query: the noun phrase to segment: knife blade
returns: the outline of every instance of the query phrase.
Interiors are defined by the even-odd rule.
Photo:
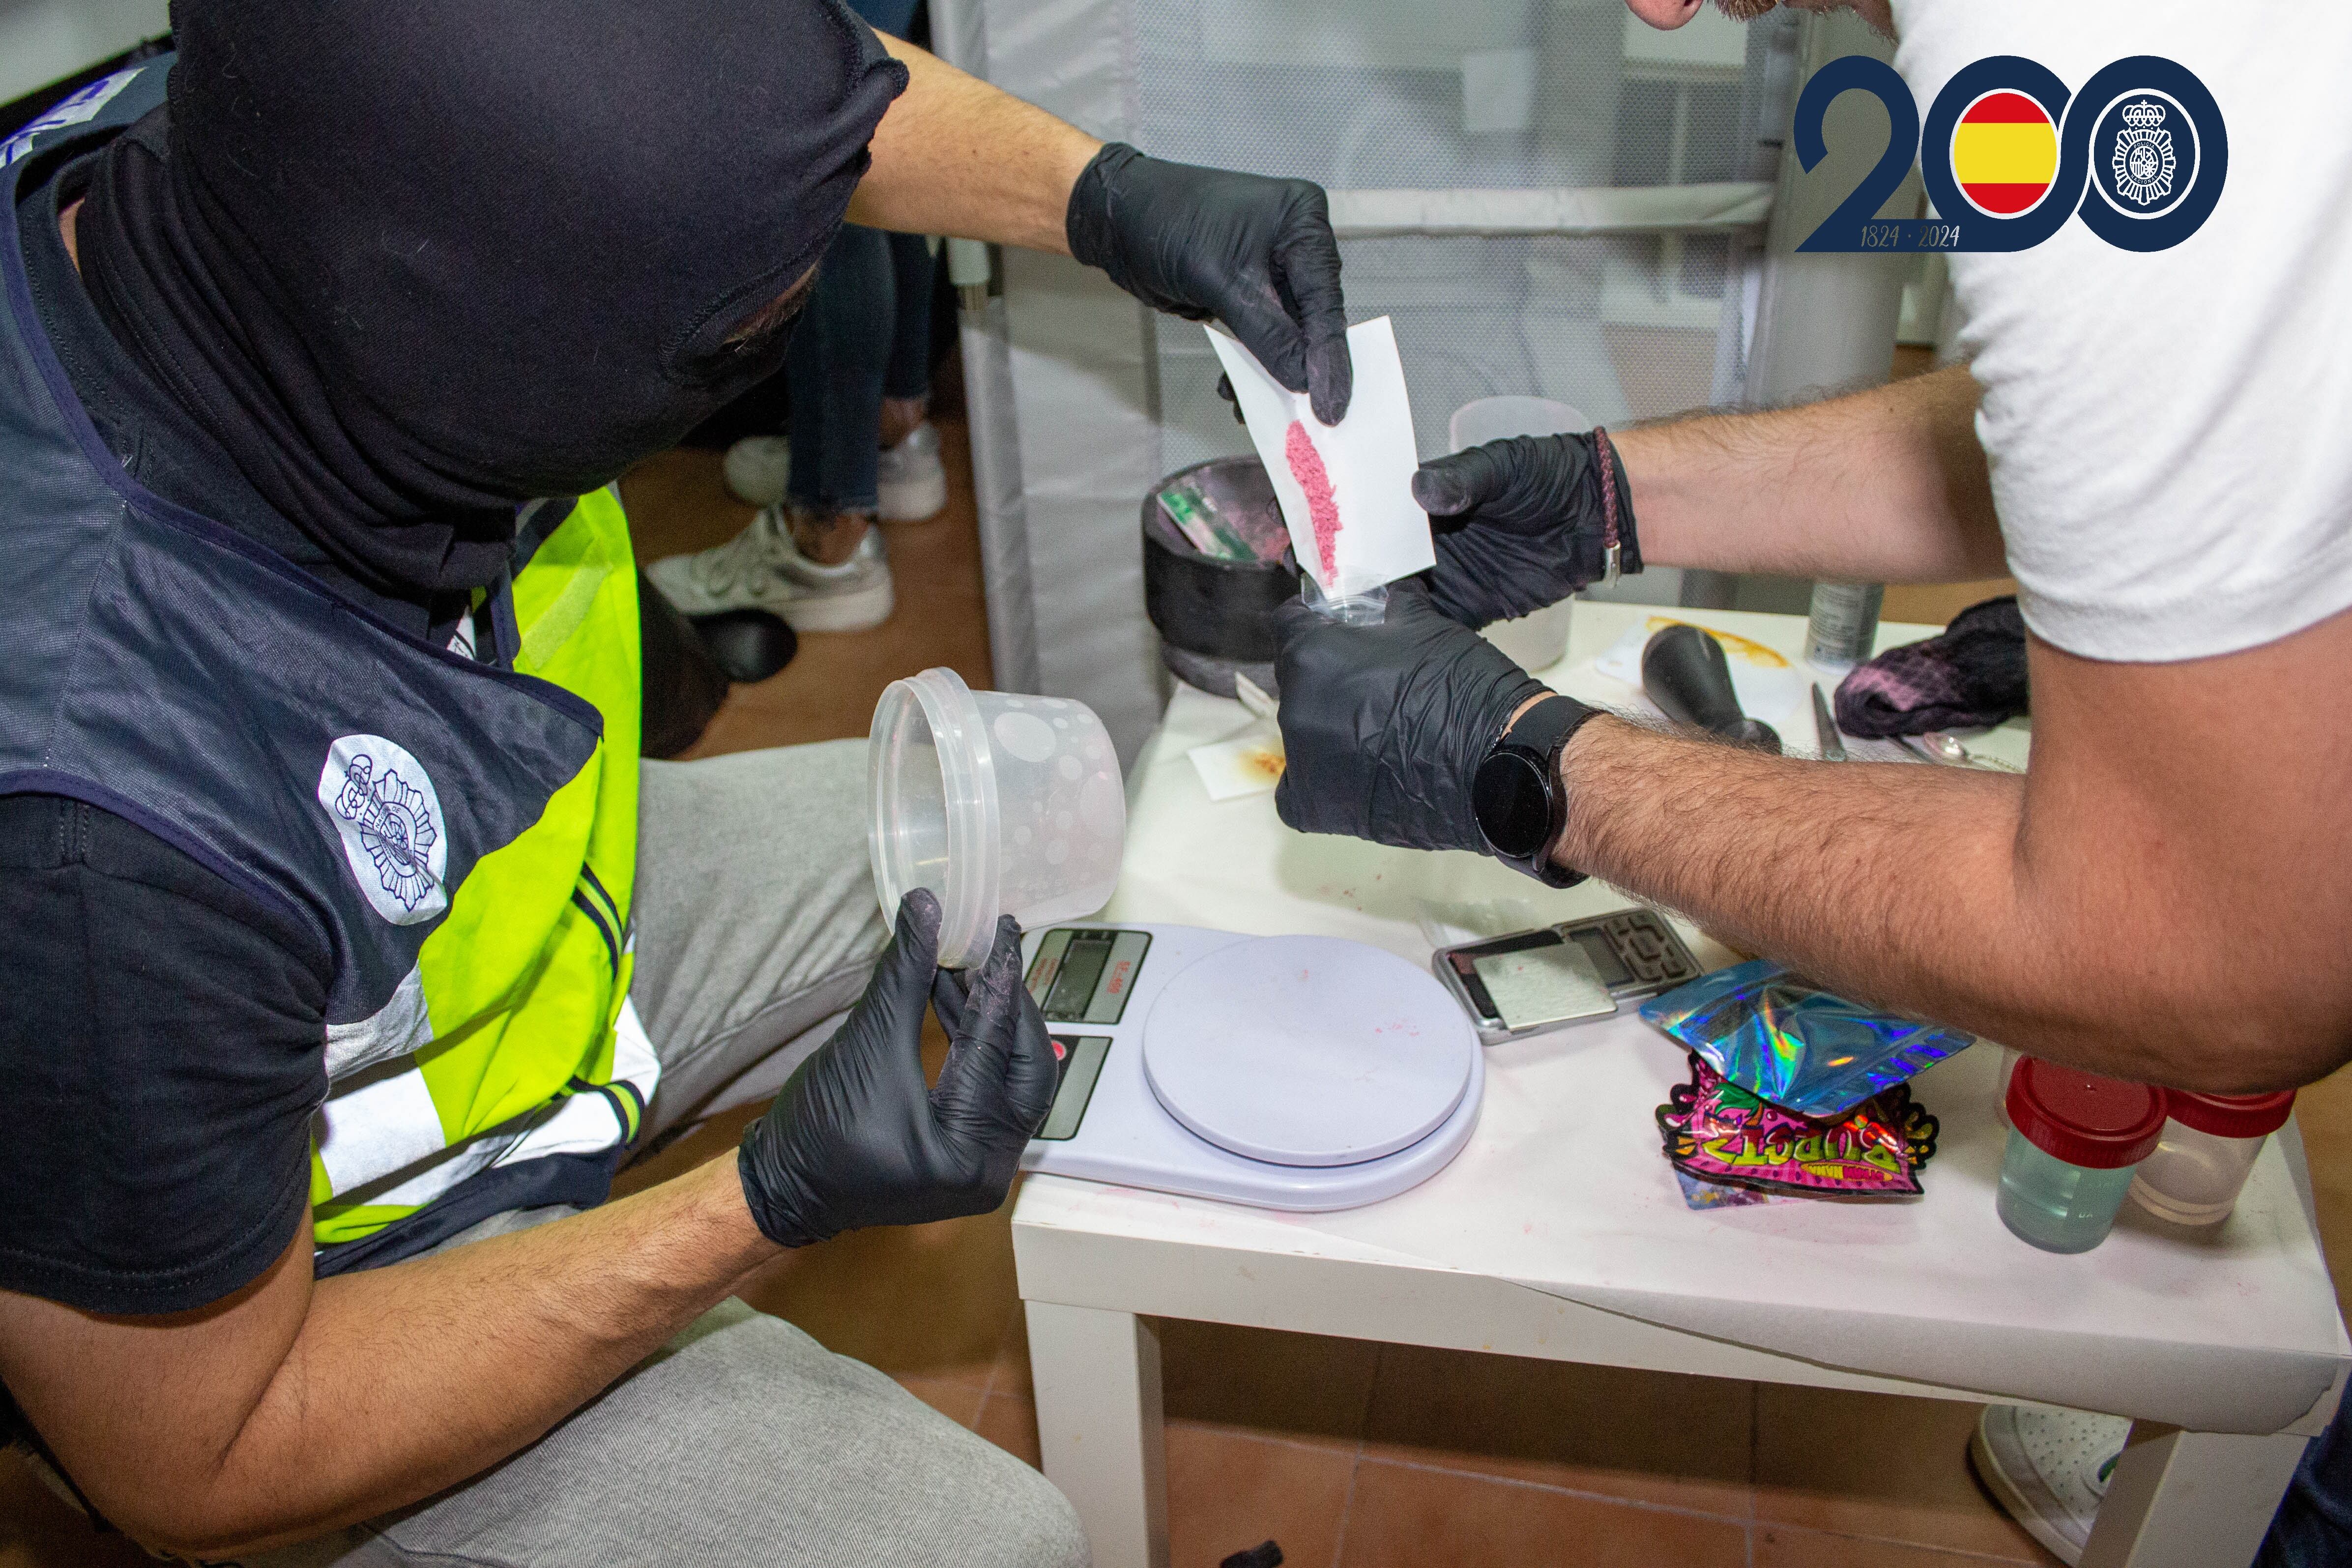
[[[1817,741],[1817,751],[1821,760],[1840,762],[1849,760],[1829,703],[1819,683],[1815,682],[1811,687]]]

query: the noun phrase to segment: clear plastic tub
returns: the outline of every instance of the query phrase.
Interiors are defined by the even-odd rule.
[[[1120,763],[1094,711],[1072,700],[971,690],[953,670],[940,668],[891,683],[877,704],[870,733],[870,852],[877,889],[887,916],[894,916],[903,895],[918,886],[931,889],[942,906],[940,961],[943,967],[968,968],[987,956],[997,916],[1010,913],[1026,928],[1089,915],[1106,903],[1116,886],[1124,843],[1125,806]]]
[[[2007,1102],[2011,1129],[1997,1194],[1997,1213],[2012,1234],[2044,1250],[2067,1254],[2089,1250],[2106,1238],[2139,1163],[2155,1150],[2166,1119],[2166,1094],[2160,1089],[2063,1068],[2027,1057],[2020,1059],[2012,1071]]]
[[[2213,1226],[2227,1218],[2269,1134],[2284,1124],[2293,1108],[2294,1091],[2239,1097],[2174,1091],[2168,1094],[2168,1115],[2158,1149],[2138,1168],[2128,1193],[2147,1212],[2170,1222],[2190,1226]]]

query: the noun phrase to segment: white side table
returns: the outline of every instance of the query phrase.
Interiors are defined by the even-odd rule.
[[[1682,1206],[1650,1117],[1683,1068],[1679,1052],[1631,1016],[1490,1049],[1486,1101],[1469,1147],[1437,1178],[1390,1202],[1337,1215],[1285,1215],[1053,1177],[1030,1177],[1013,1216],[1019,1288],[1026,1305],[1045,1469],[1078,1507],[1100,1568],[1167,1563],[1157,1317],[1174,1317],[1438,1347],[1977,1402],[2004,1397],[2138,1417],[2084,1560],[2087,1568],[2241,1568],[2251,1557],[2306,1443],[2332,1416],[2352,1355],[2295,1172],[2293,1131],[2273,1142],[2223,1234],[2199,1244],[2128,1219],[2102,1248],[2068,1259],[2041,1254],[2006,1236],[1991,1211],[2002,1133],[1992,1110],[1992,1052],[1967,1052],[1920,1079],[1920,1094],[1945,1129],[1922,1200],[1892,1207],[1793,1204],[1696,1215]],[[1137,769],[1123,883],[1103,919],[1349,936],[1427,962],[1419,902],[1524,898],[1551,921],[1622,906],[1623,897],[1594,883],[1555,894],[1475,856],[1416,854],[1282,829],[1267,796],[1211,804],[1184,753],[1247,722],[1239,706],[1181,689]],[[1590,669],[1593,656],[1653,613],[1643,607],[1580,603],[1569,655],[1549,679],[1588,700],[1626,703],[1632,693]],[[1802,619],[1719,612],[1675,612],[1796,655]],[[1809,712],[1768,717],[1794,746],[1811,738]],[[1685,929],[1703,963],[1727,955]],[[1885,643],[1934,629],[1886,627]]]

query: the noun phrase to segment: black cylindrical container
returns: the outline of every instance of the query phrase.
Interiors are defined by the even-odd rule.
[[[1235,562],[1205,556],[1193,547],[1160,506],[1160,494],[1188,478],[1203,479],[1215,492],[1273,510],[1276,505],[1270,482],[1255,457],[1228,457],[1168,475],[1142,501],[1141,519],[1147,614],[1162,639],[1162,660],[1178,678],[1217,695],[1232,697],[1236,668],[1270,690],[1276,648],[1271,611],[1299,592],[1297,563],[1287,552],[1280,561]]]

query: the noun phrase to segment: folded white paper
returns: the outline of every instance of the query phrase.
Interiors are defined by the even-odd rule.
[[[1195,747],[1188,753],[1212,801],[1222,801],[1270,792],[1276,787],[1287,759],[1279,731],[1271,722],[1260,721],[1229,739]]]
[[[1298,560],[1328,597],[1358,594],[1432,567],[1434,558],[1428,520],[1410,493],[1418,454],[1405,382],[1390,320],[1384,316],[1349,328],[1348,338],[1354,374],[1350,410],[1337,426],[1325,426],[1313,416],[1308,395],[1283,388],[1244,345],[1216,327],[1208,328],[1211,342],[1234,388],[1252,441],[1273,483]]]

